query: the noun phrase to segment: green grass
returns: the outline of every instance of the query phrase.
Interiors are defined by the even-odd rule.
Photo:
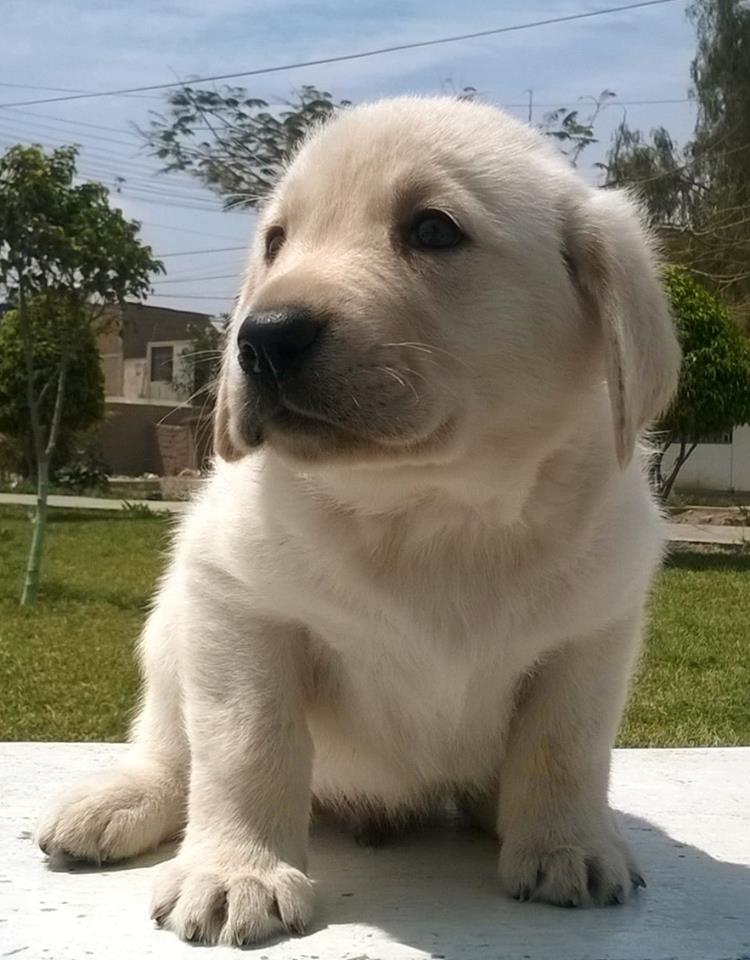
[[[698,552],[676,551],[660,575],[652,601],[650,627],[631,701],[621,731],[620,744],[628,746],[750,745],[750,552],[721,550]]]
[[[138,685],[134,649],[155,580],[163,565],[171,520],[161,517],[70,511],[51,511],[40,600],[31,610],[17,607],[30,528],[27,511],[16,508],[0,509],[0,739],[119,740],[125,736]],[[619,742],[626,746],[750,745],[750,553],[677,552],[659,578],[652,603],[652,619],[641,668]]]
[[[23,509],[9,508],[0,511],[0,739],[24,740],[118,740],[125,737],[138,686],[134,649],[155,580],[162,567],[169,533],[169,519],[66,510],[50,512],[39,602],[34,607],[21,609],[18,604],[31,525]]]

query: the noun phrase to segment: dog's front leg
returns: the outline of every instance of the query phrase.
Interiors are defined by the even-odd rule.
[[[313,888],[305,873],[310,801],[311,743],[304,716],[304,676],[305,640],[298,630],[252,618],[224,598],[206,598],[195,590],[182,663],[186,721],[191,753],[191,775],[187,830],[180,851],[158,881],[153,910],[154,919],[187,940],[241,944],[257,942],[283,930],[300,932],[312,916]]]
[[[615,826],[607,800],[611,748],[622,711],[633,657],[638,647],[639,617],[596,635],[569,643],[545,659],[527,682],[514,717],[501,771],[498,828],[501,843],[500,874],[505,890],[517,899],[540,899],[567,906],[620,903],[627,898],[633,886],[644,884]]]

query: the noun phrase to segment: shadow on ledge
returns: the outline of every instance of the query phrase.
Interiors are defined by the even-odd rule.
[[[356,846],[350,834],[329,826],[317,826],[312,834],[310,870],[317,887],[319,902],[316,925],[306,936],[285,943],[279,941],[246,950],[269,960],[283,956],[379,960],[384,956],[398,960],[421,956],[451,960],[730,960],[750,960],[750,867],[718,861],[699,849],[679,842],[645,820],[620,814],[620,823],[649,885],[624,906],[573,910],[510,900],[502,893],[496,875],[497,844],[487,835],[457,827],[437,827],[376,849]],[[174,850],[173,845],[119,867],[107,866],[108,873],[153,866],[167,858]],[[345,954],[331,953],[331,934],[336,932],[336,941],[350,947]],[[86,874],[97,868],[68,864],[56,868]],[[173,935],[163,932],[154,935],[171,939]],[[390,941],[384,955],[383,939]]]
[[[496,876],[497,844],[487,835],[458,829],[435,831],[375,850],[356,848],[349,837],[329,829],[313,838],[311,872],[317,879],[322,924],[365,924],[382,929],[391,940],[448,960],[469,960],[480,957],[506,960],[618,960],[622,958],[700,960],[750,960],[750,867],[718,861],[699,849],[678,842],[647,821],[622,814],[618,819],[649,885],[622,907],[567,910],[543,904],[519,903],[504,897]]]

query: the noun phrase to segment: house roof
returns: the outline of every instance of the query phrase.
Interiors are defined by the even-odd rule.
[[[190,327],[211,324],[211,317],[206,314],[128,302],[122,308],[122,325],[121,330],[123,359],[132,359],[145,357],[147,353],[147,343],[152,342],[182,340],[190,339]]]

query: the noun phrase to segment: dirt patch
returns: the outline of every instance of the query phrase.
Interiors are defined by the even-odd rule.
[[[688,506],[670,509],[670,521],[677,523],[684,523],[704,525],[731,526],[750,526],[750,508],[742,506],[732,507],[721,507]]]

